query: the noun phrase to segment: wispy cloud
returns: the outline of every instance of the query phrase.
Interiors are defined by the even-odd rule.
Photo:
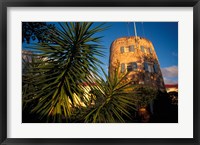
[[[176,66],[171,66],[169,67],[161,68],[162,73],[164,80],[165,84],[177,84],[178,82],[178,67]]]
[[[169,67],[161,68],[161,70],[164,78],[165,77],[172,77],[170,78],[174,77],[178,77],[178,67],[176,66],[171,66]]]
[[[176,77],[176,79],[168,78],[164,77],[164,83],[167,84],[178,84],[178,81]]]

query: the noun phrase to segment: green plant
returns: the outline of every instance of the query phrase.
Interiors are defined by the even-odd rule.
[[[96,81],[96,88],[91,89],[91,94],[95,96],[96,100],[95,101],[95,106],[91,107],[87,113],[84,117],[85,122],[99,123],[103,123],[126,122],[126,118],[127,118],[131,119],[132,117],[131,110],[135,110],[136,102],[133,92],[127,91],[135,86],[131,85],[131,81],[126,81],[127,74],[123,74],[119,73],[119,69],[117,69],[108,77],[104,71],[103,71],[106,78],[106,80],[105,80],[101,78],[97,80]]]
[[[101,37],[95,35],[100,32],[106,29],[103,22],[102,24],[93,27],[93,23],[83,22],[84,23],[74,22],[69,23],[59,23],[59,29],[49,30],[49,34],[47,40],[55,43],[39,43],[34,46],[30,46],[29,50],[32,50],[32,56],[37,58],[41,61],[34,61],[26,62],[25,66],[31,66],[28,71],[23,73],[23,103],[28,106],[32,106],[30,112],[40,115],[40,119],[45,118],[50,122],[62,122],[63,120],[68,121],[73,112],[73,108],[75,107],[76,103],[76,96],[83,102],[85,98],[83,94],[84,88],[80,85],[84,82],[93,82],[91,74],[97,74],[99,65],[101,63],[97,58],[97,56],[103,56],[103,47],[100,43]]]

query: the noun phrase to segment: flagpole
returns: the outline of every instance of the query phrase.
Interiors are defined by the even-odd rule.
[[[134,29],[135,35],[137,38],[137,34],[136,25],[134,21]]]

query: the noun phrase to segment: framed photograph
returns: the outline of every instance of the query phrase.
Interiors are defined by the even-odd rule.
[[[199,16],[200,4],[199,0],[151,1],[140,0],[126,1],[117,0],[113,1],[87,0],[82,1],[76,0],[72,1],[66,0],[29,1],[19,0],[7,0],[0,3],[1,20],[0,34],[1,54],[0,77],[0,90],[1,94],[0,101],[1,105],[0,112],[0,141],[2,145],[17,144],[121,144],[157,144],[170,145],[181,144],[194,145],[199,144],[199,93],[198,89],[199,79],[199,34],[200,20]]]

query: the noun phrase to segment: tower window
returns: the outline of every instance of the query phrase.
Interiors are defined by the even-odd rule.
[[[148,64],[148,71],[150,72],[154,72],[153,66],[150,64]]]
[[[134,45],[130,45],[129,48],[129,52],[134,52]]]
[[[132,62],[127,65],[127,70],[128,72],[137,70],[137,63],[136,62]]]
[[[144,70],[146,71],[150,70],[148,68],[148,63],[146,62],[144,62]]]
[[[127,70],[128,72],[132,71],[132,67],[131,64],[128,64],[127,66]]]
[[[154,64],[154,72],[157,73],[158,73],[158,65],[156,64]]]
[[[151,64],[147,62],[144,62],[144,70],[147,72],[153,72],[151,73],[156,72],[154,70],[154,66]]]
[[[148,65],[148,71],[151,72],[151,65]]]
[[[124,53],[124,47],[122,47],[124,46],[120,47],[120,52],[123,53]]]
[[[125,64],[123,62],[121,65],[121,72],[122,74],[125,70]]]
[[[137,70],[137,63],[135,62],[132,63],[133,69],[133,70]]]
[[[144,46],[140,46],[142,52],[146,52],[145,51],[144,48],[145,50]]]

